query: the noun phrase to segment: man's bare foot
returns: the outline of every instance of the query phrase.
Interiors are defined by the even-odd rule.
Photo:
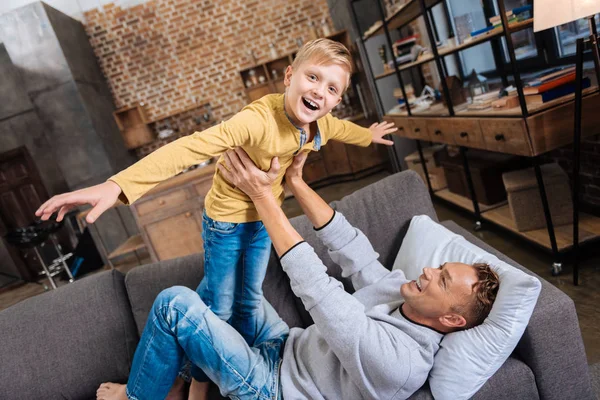
[[[177,377],[170,390],[165,400],[183,400],[187,399],[187,385],[185,381],[181,378]]]
[[[125,390],[127,385],[112,383],[108,383],[102,383],[97,390],[97,400],[128,400]]]
[[[206,400],[208,397],[208,393],[210,382],[199,382],[194,379],[192,379],[189,392],[188,400]]]

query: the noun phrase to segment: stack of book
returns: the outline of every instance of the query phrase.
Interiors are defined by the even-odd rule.
[[[523,21],[531,18],[532,5],[526,5],[521,7],[515,8],[506,12],[506,16],[509,24]],[[497,15],[488,19],[491,24],[492,24],[493,28],[502,27],[501,15]]]
[[[481,29],[473,31],[470,34],[464,41],[465,43],[483,36],[497,33],[502,30],[502,23],[501,16],[497,15],[488,19],[491,25]],[[506,12],[507,19],[509,25],[513,23],[524,21],[531,18],[532,6],[530,5],[526,5],[521,7],[515,8]]]
[[[560,97],[575,93],[575,67],[568,67],[566,68],[554,69],[537,75],[526,82],[523,91],[527,104],[529,105],[546,103]],[[582,89],[588,88],[591,84],[589,77],[582,80]]]

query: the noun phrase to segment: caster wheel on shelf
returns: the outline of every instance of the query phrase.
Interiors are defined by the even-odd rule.
[[[476,221],[474,225],[474,230],[476,231],[480,231],[482,229],[482,225],[481,221]]]
[[[560,263],[553,263],[552,266],[552,271],[551,269],[552,276],[557,276],[561,274],[562,270],[562,264]]]

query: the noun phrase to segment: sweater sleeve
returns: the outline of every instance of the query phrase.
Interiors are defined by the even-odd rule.
[[[328,126],[328,139],[334,140],[345,143],[366,147],[370,145],[372,141],[372,136],[371,131],[367,128],[362,127],[352,122],[345,120],[341,120],[328,114],[326,118]]]
[[[341,267],[343,277],[350,277],[355,290],[359,290],[363,287],[370,285],[378,281],[390,273],[378,260],[379,255],[373,248],[367,237],[358,229],[352,226],[341,213],[335,212],[333,219],[324,227],[316,231],[319,238],[328,249],[329,254],[333,261]]]
[[[158,149],[128,168],[108,179],[121,186],[122,192],[120,200],[127,204],[133,203],[144,194],[158,184],[192,166],[201,163],[230,149],[241,146],[255,146],[263,140],[266,132],[267,116],[257,107],[249,106],[230,119],[201,132],[196,132],[191,135],[181,138]]]
[[[406,334],[389,324],[367,317],[363,303],[345,291],[341,283],[327,274],[326,268],[314,251],[305,241],[287,252],[281,259],[281,265],[289,277],[293,292],[300,298],[313,319],[323,338],[340,361],[341,365],[354,381],[359,382],[364,398],[393,398],[394,394],[402,388],[410,375],[410,350],[406,343]]]

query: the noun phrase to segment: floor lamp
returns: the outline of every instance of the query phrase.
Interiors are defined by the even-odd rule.
[[[576,42],[576,78],[575,85],[573,155],[573,264],[573,283],[578,286],[579,274],[579,178],[581,130],[582,102],[583,56],[585,48],[591,48],[593,56],[597,82],[600,86],[600,61],[599,40],[594,15],[600,12],[600,0],[534,0],[534,32],[558,26],[583,18],[588,18],[590,31],[590,38],[579,38]]]

